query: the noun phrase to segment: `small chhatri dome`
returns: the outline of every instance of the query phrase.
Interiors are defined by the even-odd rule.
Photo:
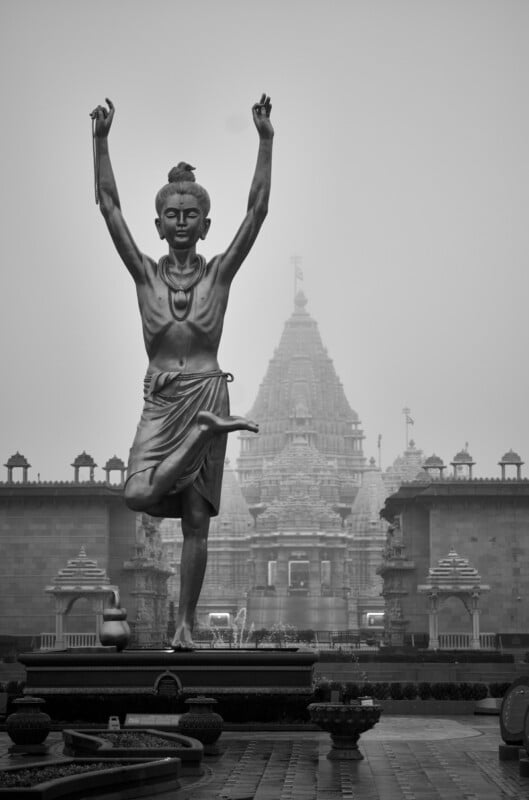
[[[423,469],[432,468],[442,468],[445,466],[443,461],[440,457],[435,454],[433,454],[426,459],[423,465]]]
[[[452,464],[474,464],[472,457],[465,448],[456,454],[453,459]]]
[[[17,450],[17,452],[9,458],[4,466],[8,468],[13,468],[17,467],[28,468],[31,466],[24,455],[20,454]]]
[[[94,460],[92,456],[83,451],[82,453],[77,456],[71,466],[76,467],[96,467],[97,465]]]
[[[520,464],[520,465],[524,463],[521,458],[520,455],[511,449],[503,455],[499,463],[500,464],[508,465],[513,464]]]
[[[115,455],[112,458],[108,459],[103,469],[109,471],[114,470],[121,470],[125,469],[125,465],[122,459],[121,459]]]

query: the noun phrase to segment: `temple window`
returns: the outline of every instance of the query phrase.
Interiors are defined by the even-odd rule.
[[[288,568],[289,584],[289,588],[296,589],[307,589],[309,585],[309,561],[289,561]]]

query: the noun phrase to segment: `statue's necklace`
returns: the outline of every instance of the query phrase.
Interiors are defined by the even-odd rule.
[[[167,255],[160,260],[159,267],[160,276],[169,289],[169,303],[174,317],[179,321],[183,321],[187,316],[190,310],[192,302],[193,290],[201,279],[205,271],[206,261],[203,256],[197,255],[195,259],[196,267],[193,272],[183,275],[176,276],[173,272],[169,272],[168,259]]]

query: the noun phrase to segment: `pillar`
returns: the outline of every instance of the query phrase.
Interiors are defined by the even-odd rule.
[[[479,592],[474,592],[471,597],[472,627],[472,632],[471,649],[480,649],[480,623],[479,616],[480,618],[479,601]]]
[[[97,647],[99,644],[99,639],[103,621],[103,611],[104,603],[103,598],[97,598],[95,602],[96,626],[96,637]]]
[[[65,645],[64,636],[64,611],[62,602],[58,601],[60,602],[56,602],[55,623],[55,649],[64,649]]]
[[[438,599],[437,595],[431,594],[430,596],[429,611],[429,645],[428,649],[436,650],[439,649],[439,637],[438,614]]]

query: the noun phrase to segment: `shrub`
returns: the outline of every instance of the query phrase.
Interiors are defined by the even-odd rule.
[[[335,680],[331,680],[330,683],[330,692],[338,692],[340,701],[342,700],[344,690],[344,686],[342,682]]]
[[[390,686],[388,682],[378,682],[374,684],[374,697],[379,700],[383,700],[388,698],[390,693]]]
[[[418,685],[418,694],[421,700],[427,700],[431,698],[432,694],[432,688],[430,682],[420,682]]]
[[[311,643],[315,641],[315,633],[313,629],[300,629],[298,632],[298,637],[299,641]]]
[[[460,698],[459,683],[439,682],[437,683],[433,683],[431,689],[432,698],[438,700],[457,700]]]
[[[465,700],[471,700],[475,699],[474,696],[474,684],[465,682],[459,683],[459,691],[460,699]]]
[[[373,683],[369,682],[364,682],[360,688],[360,696],[375,697],[375,687]]]
[[[416,700],[418,693],[418,686],[414,683],[407,683],[403,685],[402,691],[403,695],[406,700]]]
[[[399,682],[392,682],[389,687],[391,699],[396,700],[400,700],[404,699],[402,684]]]
[[[327,702],[330,700],[331,682],[330,680],[324,677],[322,677],[317,679],[314,685],[314,689],[313,694],[314,698],[314,702]]]
[[[356,682],[350,681],[346,681],[343,686],[343,700],[346,704],[352,700],[357,700],[361,693],[362,693],[359,686]]]
[[[473,695],[472,699],[476,700],[476,701],[484,699],[488,696],[488,688],[486,684],[482,683],[474,683],[472,685],[473,691]]]
[[[507,690],[510,686],[510,682],[500,682],[496,683],[491,683],[489,686],[489,693],[492,698],[502,698],[505,694]]]
[[[446,692],[444,683],[434,682],[431,686],[431,698],[438,700],[442,700],[446,699]]]

